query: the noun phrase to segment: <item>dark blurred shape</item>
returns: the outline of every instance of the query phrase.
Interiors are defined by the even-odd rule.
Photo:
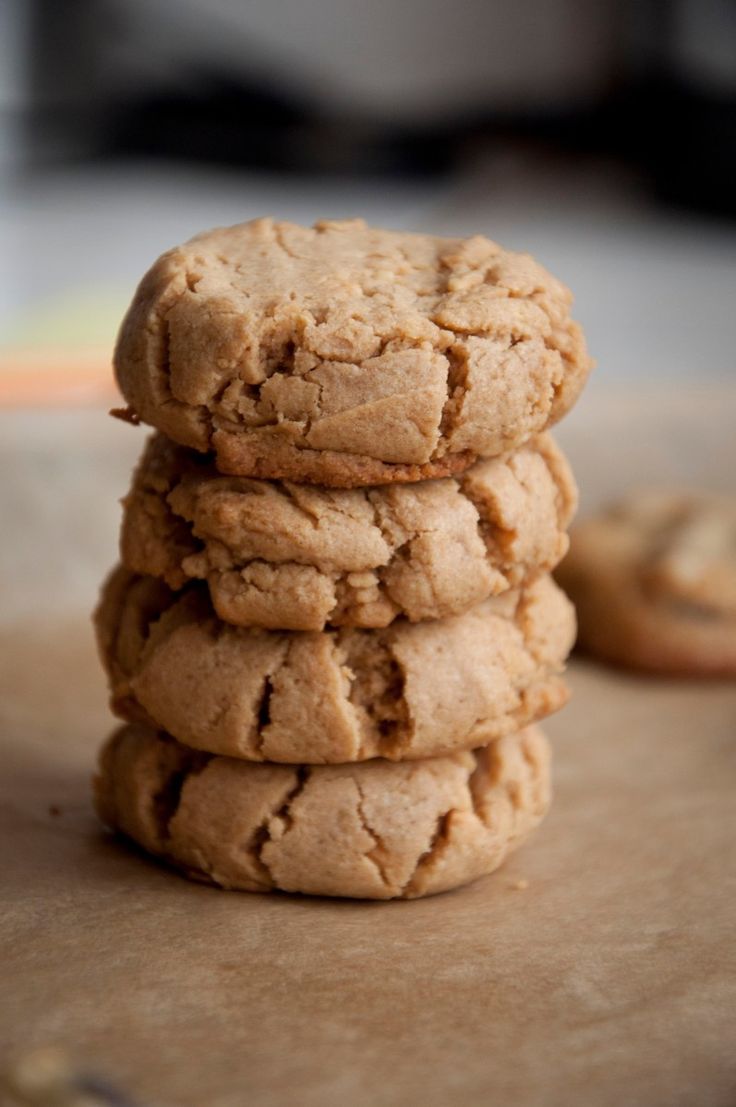
[[[611,144],[622,156],[649,173],[659,196],[666,201],[719,214],[736,215],[736,4],[731,0],[629,0],[626,28],[625,77],[613,99]]]
[[[363,121],[353,121],[350,126],[307,112],[303,105],[271,88],[230,80],[210,71],[197,72],[199,93],[155,95],[138,102],[121,106],[111,112],[103,152],[153,156],[277,170],[360,174],[435,173],[451,166],[461,134],[441,128],[389,130]]]
[[[34,158],[147,156],[284,170],[370,174],[439,173],[476,148],[520,141],[570,153],[617,158],[645,173],[660,199],[712,212],[736,214],[736,7],[732,0],[522,0],[513,5],[471,0],[453,12],[437,0],[402,0],[402,6],[371,3],[368,26],[364,0],[302,0],[271,7],[220,0],[149,5],[133,0],[30,0],[27,46],[30,62],[27,126]],[[424,57],[436,73],[437,88],[422,68]]]

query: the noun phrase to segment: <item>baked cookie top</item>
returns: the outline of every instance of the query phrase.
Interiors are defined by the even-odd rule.
[[[115,353],[115,370],[131,418],[152,424],[180,444],[215,453],[221,472],[343,486],[417,480],[463,470],[477,457],[495,457],[517,447],[563,416],[577,398],[591,365],[581,331],[569,316],[571,293],[528,255],[511,253],[486,238],[448,239],[369,228],[363,221],[321,222],[310,228],[262,219],[202,234],[163,255],[144,276],[122,325]]]
[[[404,615],[414,622],[455,614],[519,584],[535,571],[552,569],[568,549],[566,530],[577,504],[576,487],[568,464],[548,434],[507,456],[479,462],[457,478],[347,490],[220,475],[210,459],[155,434],[146,447],[125,502],[121,541],[122,562],[131,571],[159,576],[176,590],[192,578],[206,579],[217,615],[234,625],[320,631],[326,624],[381,627]]]
[[[708,494],[649,490],[637,492],[574,528],[570,552],[561,565],[557,575],[577,606],[580,623],[580,643],[592,652],[624,665],[658,671],[729,676],[736,674],[736,499]]]
[[[547,740],[536,728],[529,728],[476,751],[399,765],[376,759],[361,765],[315,766],[258,765],[189,750],[161,732],[130,725],[116,732],[104,746],[94,784],[97,809],[102,820],[194,878],[228,888],[264,893],[275,889],[309,894],[383,899],[416,897],[448,890],[494,870],[540,821],[548,808],[550,793],[550,756]]]
[[[206,587],[198,583],[174,594],[162,582],[118,569],[108,580],[95,618],[101,655],[110,680],[113,710],[124,718],[156,725],[191,747],[250,760],[295,763],[346,763],[380,756],[393,760],[415,759],[479,746],[557,710],[567,701],[567,690],[560,675],[575,634],[572,606],[549,576],[541,575],[520,591],[513,590],[445,620],[411,624],[401,618],[382,630],[342,629],[322,632],[270,631],[233,627],[214,616]]]

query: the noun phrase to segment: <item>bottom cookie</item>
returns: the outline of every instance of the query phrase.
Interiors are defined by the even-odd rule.
[[[191,750],[162,732],[131,724],[116,731],[103,747],[94,784],[96,806],[102,821],[192,877],[226,888],[257,892],[277,890],[315,895],[378,899],[413,898],[449,890],[493,871],[529,834],[548,810],[550,794],[550,755],[547,740],[538,728],[530,727],[474,751],[410,762],[373,761],[333,766],[294,766],[250,762]]]

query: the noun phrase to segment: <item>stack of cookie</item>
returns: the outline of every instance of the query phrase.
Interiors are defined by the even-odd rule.
[[[362,221],[320,223],[309,229],[263,220],[205,234],[163,256],[143,279],[124,322],[116,351],[117,380],[129,405],[123,416],[155,426],[124,504],[120,566],[108,580],[95,618],[115,712],[128,721],[104,746],[94,788],[103,821],[194,877],[232,888],[376,898],[413,897],[449,889],[494,869],[543,817],[550,797],[547,740],[533,724],[567,700],[561,673],[575,633],[572,608],[549,575],[564,553],[577,493],[566,462],[546,431],[576,400],[590,367],[580,329],[569,319],[570,293],[528,256],[508,253],[487,239],[450,240],[369,229]]]

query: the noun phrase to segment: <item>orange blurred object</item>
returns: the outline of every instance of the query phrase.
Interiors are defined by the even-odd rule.
[[[66,349],[19,349],[4,349],[0,355],[0,408],[57,407],[92,407],[114,403],[118,395],[110,362],[110,348],[87,348],[77,351]]]

